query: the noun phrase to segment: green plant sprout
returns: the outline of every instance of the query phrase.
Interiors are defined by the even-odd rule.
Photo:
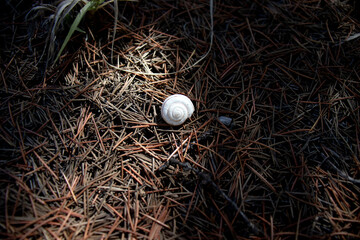
[[[53,58],[55,50],[56,36],[59,30],[64,23],[69,21],[69,19],[72,19],[71,14],[76,5],[80,5],[82,6],[79,12],[72,23],[68,32],[59,50],[53,63],[54,64],[58,61],[65,48],[68,44],[75,31],[78,31],[82,33],[86,33],[78,27],[79,25],[86,14],[90,11],[96,11],[102,8],[111,3],[114,3],[114,26],[113,39],[115,39],[118,16],[119,16],[118,1],[137,1],[135,0],[59,0],[55,5],[49,4],[44,4],[34,7],[28,12],[26,16],[26,20],[33,19],[40,15],[39,12],[42,11],[50,11],[54,12],[49,17],[47,21],[51,21],[51,28],[48,35],[45,48],[43,53],[47,50],[47,62]]]
[[[85,15],[88,11],[96,11],[99,7],[104,1],[105,0],[94,0],[88,1],[84,0],[85,4],[77,15],[71,26],[63,43],[60,49],[54,62],[55,63],[56,63],[73,34],[74,34],[75,30],[82,32],[78,27],[78,26]]]

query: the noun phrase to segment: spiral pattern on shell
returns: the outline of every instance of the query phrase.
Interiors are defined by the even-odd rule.
[[[183,124],[186,120],[188,118],[193,114],[194,110],[194,106],[190,99],[187,97],[183,95],[179,94],[175,94],[170,96],[166,98],[162,105],[161,112],[162,117],[165,121],[166,122],[171,125],[176,126]]]

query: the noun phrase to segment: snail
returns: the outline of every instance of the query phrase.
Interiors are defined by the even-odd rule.
[[[173,126],[177,126],[183,124],[186,120],[188,118],[193,114],[194,110],[194,106],[191,100],[186,96],[180,94],[176,94],[170,96],[166,98],[162,105],[161,110],[161,114],[166,123]]]

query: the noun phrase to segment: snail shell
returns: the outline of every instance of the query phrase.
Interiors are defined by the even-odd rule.
[[[188,118],[193,114],[194,110],[194,106],[191,100],[187,97],[183,95],[179,94],[175,94],[170,96],[166,98],[162,105],[161,112],[162,117],[165,121],[166,122],[171,125],[176,126],[183,124],[186,120]]]

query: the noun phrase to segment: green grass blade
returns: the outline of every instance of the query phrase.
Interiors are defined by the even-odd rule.
[[[86,4],[80,11],[76,17],[70,28],[70,29],[66,37],[54,62],[55,63],[56,63],[70,39],[80,23],[82,19],[88,11],[92,9],[93,7],[97,5],[97,2],[95,1],[89,1],[91,2],[87,2]]]

